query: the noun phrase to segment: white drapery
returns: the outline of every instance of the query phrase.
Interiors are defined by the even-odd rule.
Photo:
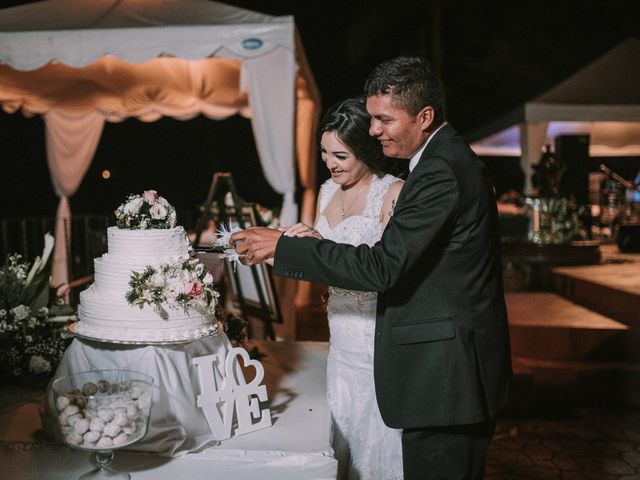
[[[51,109],[44,116],[46,139],[47,159],[52,181],[56,194],[60,199],[56,215],[55,236],[56,240],[52,266],[52,286],[58,286],[69,281],[68,272],[68,253],[70,249],[71,231],[71,214],[69,199],[77,190],[92,161],[103,130],[104,118],[100,113],[94,110],[77,110]]]
[[[294,200],[295,184],[294,154],[295,110],[294,98],[288,92],[295,91],[295,60],[282,49],[276,49],[261,57],[257,57],[246,60],[243,64],[241,79],[241,90],[247,90],[249,95],[249,103],[252,113],[252,126],[258,152],[265,177],[274,190],[284,196],[280,220],[282,225],[292,225],[297,222],[298,216],[297,207]],[[275,89],[275,84],[285,88]],[[277,68],[265,68],[268,64]]]

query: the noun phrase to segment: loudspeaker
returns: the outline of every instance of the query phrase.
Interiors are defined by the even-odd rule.
[[[555,149],[556,155],[566,166],[566,170],[562,178],[561,189],[566,195],[573,195],[577,203],[583,205],[588,204],[589,200],[589,135],[583,134],[578,135],[561,135],[555,138]]]

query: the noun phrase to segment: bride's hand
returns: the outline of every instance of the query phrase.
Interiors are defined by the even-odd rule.
[[[324,239],[323,238],[318,231],[313,228],[303,223],[298,223],[290,227],[286,227],[280,228],[280,231],[284,232],[284,235],[292,237],[294,236],[301,237],[308,237],[308,236],[320,239]]]

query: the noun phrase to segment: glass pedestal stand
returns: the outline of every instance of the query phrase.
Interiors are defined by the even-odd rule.
[[[126,472],[119,472],[110,467],[115,454],[114,450],[107,450],[105,451],[96,451],[94,460],[95,466],[94,470],[86,473],[79,477],[79,480],[101,480],[105,479],[120,480],[130,480],[131,478],[130,474]]]

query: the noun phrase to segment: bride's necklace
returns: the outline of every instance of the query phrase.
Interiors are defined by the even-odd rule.
[[[344,198],[345,194],[343,188],[340,189],[341,193],[341,216],[343,220],[361,194],[370,182],[368,183],[364,183],[362,186],[354,196],[351,202],[350,202],[345,209]]]

